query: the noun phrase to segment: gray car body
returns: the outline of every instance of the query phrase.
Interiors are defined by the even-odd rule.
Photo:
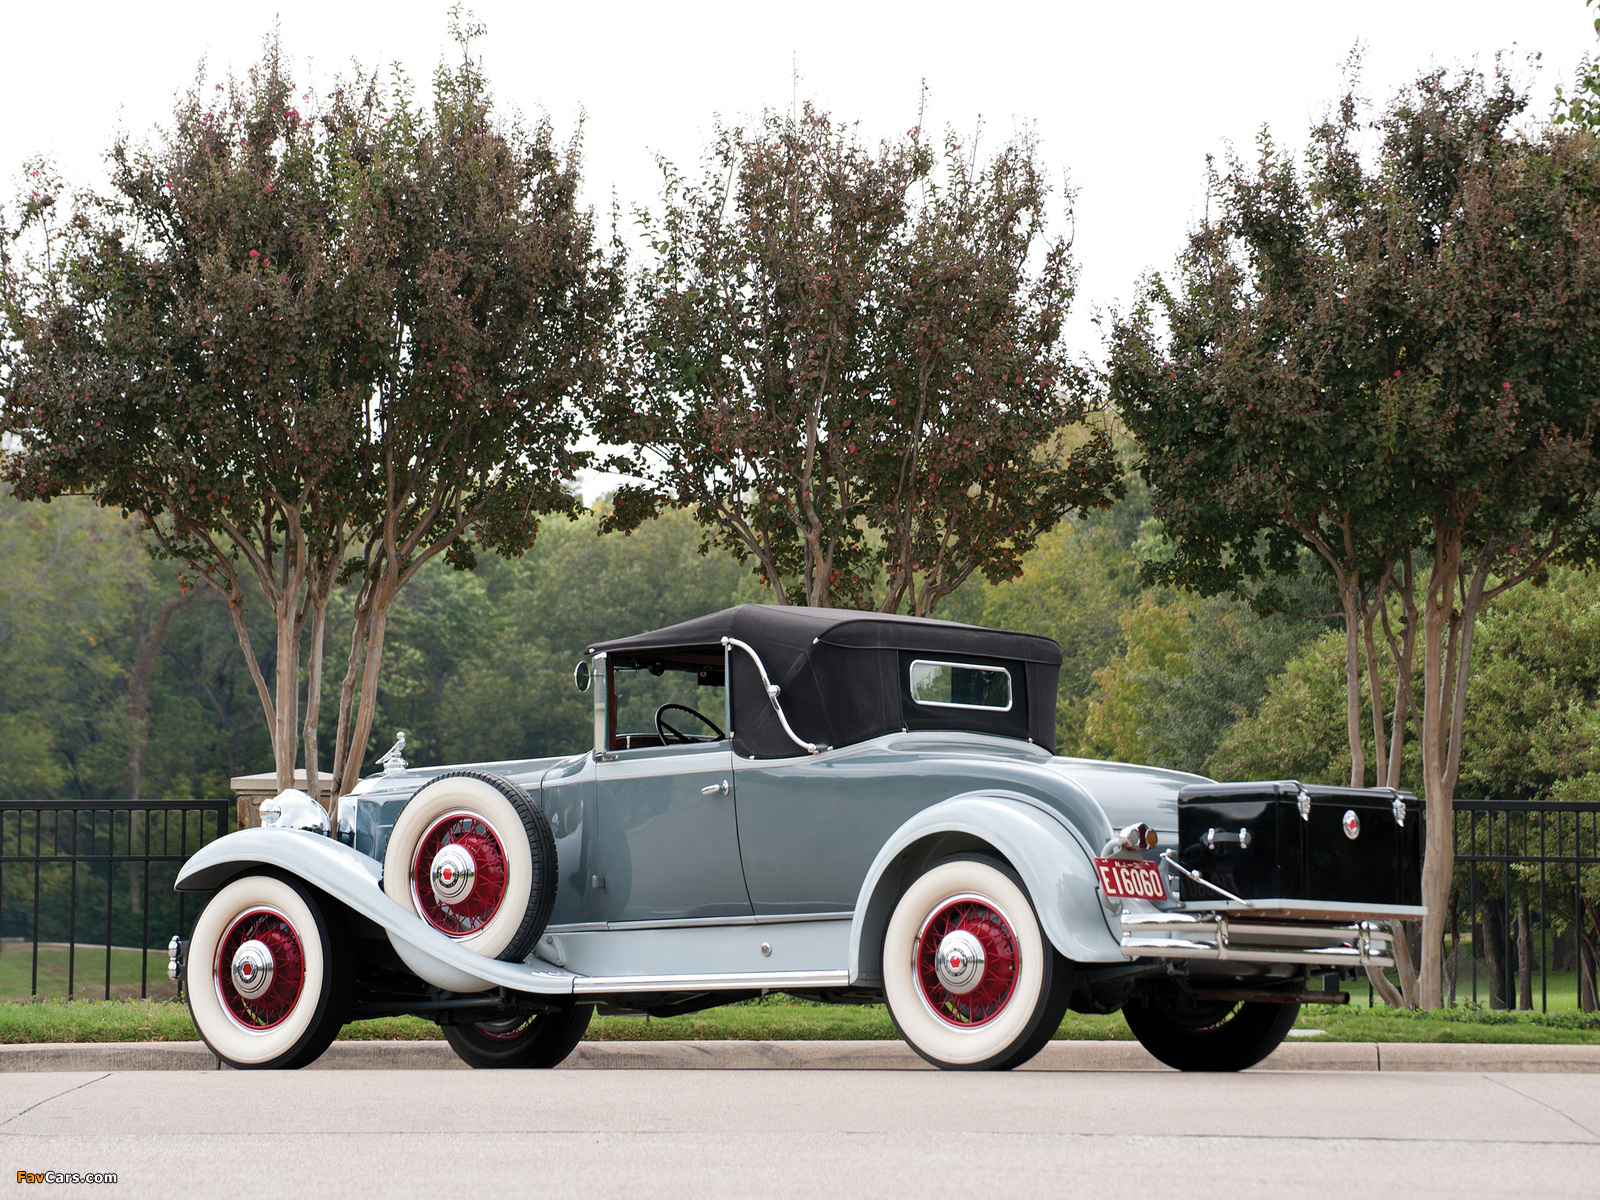
[[[380,886],[387,836],[408,800],[428,780],[460,765],[371,777],[341,801],[342,841],[295,829],[244,830],[207,845],[185,865],[178,888],[210,889],[241,873],[266,867],[298,876],[380,927],[409,969],[435,987],[463,994],[498,988],[533,994],[617,995],[650,991],[873,988],[879,983],[883,931],[902,887],[927,864],[948,854],[978,852],[1004,859],[1023,881],[1049,940],[1062,955],[1081,963],[1123,963],[1117,914],[1124,906],[1102,896],[1091,861],[1117,828],[1140,821],[1159,831],[1159,848],[1176,844],[1176,792],[1200,777],[1150,768],[1058,757],[1025,742],[986,734],[913,732],[787,759],[744,759],[726,741],[469,765],[520,784],[540,804],[555,834],[559,876],[553,917],[534,953],[523,964],[485,960],[392,902]]]

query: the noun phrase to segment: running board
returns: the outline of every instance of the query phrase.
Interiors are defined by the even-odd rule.
[[[573,980],[572,989],[575,995],[742,990],[776,990],[845,988],[849,985],[848,970],[819,970],[815,971],[707,974],[580,976]]]

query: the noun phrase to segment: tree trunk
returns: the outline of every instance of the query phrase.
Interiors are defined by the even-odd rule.
[[[1389,979],[1383,969],[1369,964],[1365,968],[1366,975],[1378,997],[1390,1008],[1400,1008],[1405,1007],[1403,995]]]
[[[1518,978],[1518,1008],[1528,1012],[1533,1009],[1532,992],[1532,942],[1530,917],[1526,897],[1519,897],[1516,906],[1516,943]]]
[[[296,612],[298,597],[286,593],[279,596],[276,612],[277,640],[274,687],[275,699],[273,738],[277,789],[281,791],[294,787],[294,774],[298,748],[298,715],[300,628]]]
[[[320,775],[318,753],[318,733],[326,624],[326,613],[329,600],[328,590],[314,577],[312,583],[313,592],[309,598],[311,644],[308,657],[304,727],[301,734],[308,792],[314,800],[320,798]],[[337,837],[335,802],[329,798],[330,834]]]
[[[1482,951],[1488,982],[1490,1007],[1497,1010],[1509,1008],[1507,937],[1506,923],[1503,918],[1503,896],[1484,896],[1482,902],[1481,917]]]
[[[366,747],[373,725],[388,610],[398,590],[398,570],[385,563],[385,576],[374,585],[371,601],[364,618],[364,657],[360,687],[349,722],[348,743],[338,749],[342,758],[340,774],[333,780],[332,800],[336,803],[338,798],[352,789],[358,781]]]
[[[1587,1013],[1595,1012],[1600,1006],[1597,1002],[1596,987],[1596,977],[1597,957],[1593,943],[1587,934],[1580,929],[1574,928],[1578,947],[1578,977],[1580,1010]]]
[[[1398,921],[1393,926],[1395,958],[1400,992],[1408,1008],[1416,1008],[1417,982],[1417,960],[1415,952],[1416,936],[1418,932],[1417,922]]]
[[[1350,787],[1360,788],[1365,786],[1365,761],[1362,737],[1362,716],[1359,686],[1360,630],[1361,623],[1355,583],[1347,578],[1341,589],[1341,602],[1344,613],[1346,632],[1347,738],[1352,760],[1350,778]]]
[[[1444,964],[1444,975],[1448,986],[1447,1003],[1453,1007],[1457,1001],[1457,985],[1459,974],[1459,956],[1460,942],[1459,911],[1460,897],[1459,888],[1453,888],[1450,895],[1450,952]]]
[[[1461,542],[1459,532],[1438,526],[1435,537],[1435,559],[1424,598],[1423,613],[1424,681],[1420,739],[1422,745],[1426,821],[1422,897],[1426,909],[1418,1003],[1424,1009],[1440,1008],[1443,998],[1443,933],[1453,869],[1453,783],[1449,773],[1448,717],[1451,707],[1446,691],[1450,681],[1446,660],[1459,575]]]

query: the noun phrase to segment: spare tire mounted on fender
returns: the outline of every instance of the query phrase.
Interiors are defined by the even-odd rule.
[[[435,777],[416,792],[393,827],[384,857],[384,890],[394,901],[476,953],[506,961],[522,961],[529,955],[549,920],[556,895],[558,865],[554,838],[544,813],[523,788],[499,776],[477,771],[453,771]]]

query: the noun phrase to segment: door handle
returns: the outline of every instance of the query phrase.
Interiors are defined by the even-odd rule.
[[[700,789],[702,795],[709,795],[718,794],[727,795],[730,789],[728,781],[725,779],[718,783],[714,783],[706,786]]]

